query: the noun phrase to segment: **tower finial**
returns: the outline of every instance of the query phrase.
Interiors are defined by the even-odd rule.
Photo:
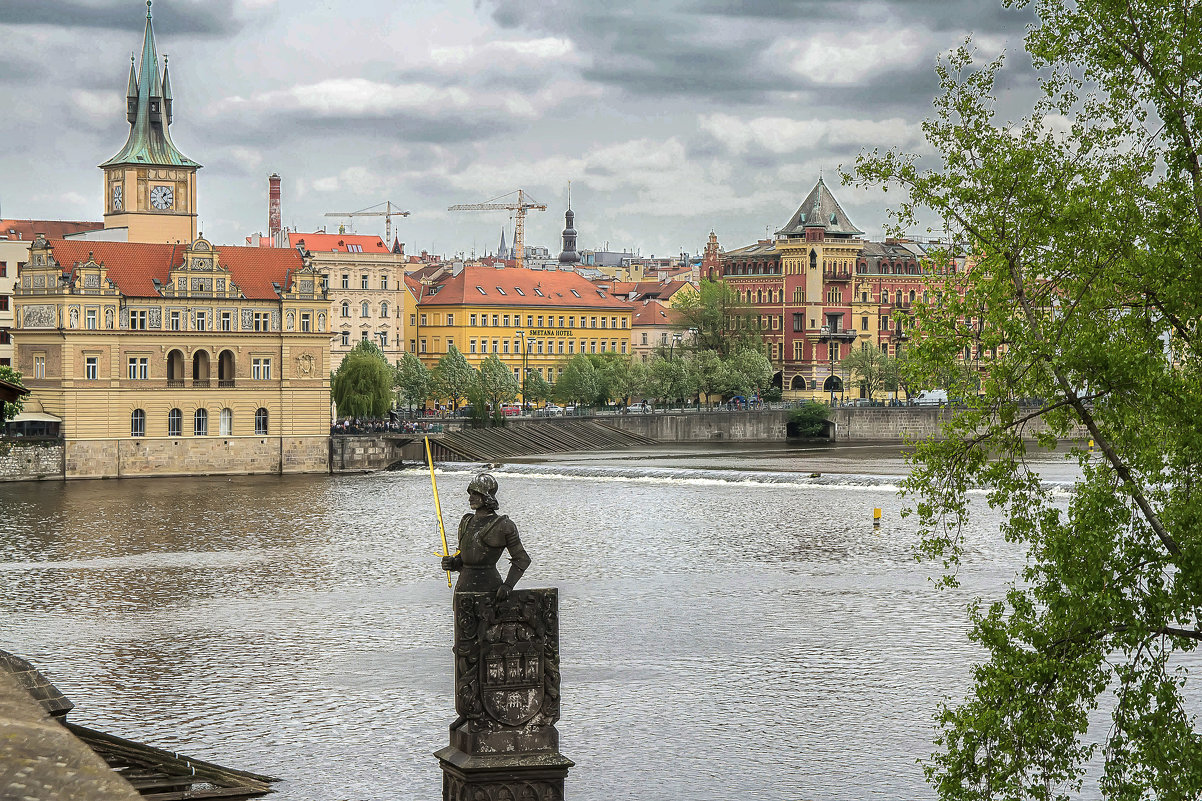
[[[571,183],[570,179],[567,183],[567,204],[569,209],[571,209]]]
[[[150,19],[151,17],[151,10],[152,0],[146,0],[147,10],[147,18]]]

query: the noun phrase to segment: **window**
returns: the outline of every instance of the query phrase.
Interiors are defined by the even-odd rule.
[[[7,311],[9,308],[9,301],[7,295],[0,295],[0,311]]]
[[[268,412],[266,408],[258,408],[255,413],[255,435],[268,435]]]
[[[509,327],[510,323],[510,315],[506,314],[507,315],[503,315],[503,324],[505,327]]]
[[[85,328],[89,330],[95,330],[97,327],[97,309],[87,309],[85,312]]]
[[[661,338],[660,345],[668,345],[668,336],[669,336],[667,332],[661,332]]]
[[[0,262],[0,277],[7,277],[7,262]]]
[[[541,291],[537,286],[534,290],[535,294],[540,297],[545,297]]]
[[[537,340],[537,353],[541,355],[544,351],[543,350],[544,344],[543,340]]]
[[[181,330],[181,312],[177,310],[173,311],[170,311],[168,317],[169,329],[173,331],[177,331]]]
[[[410,320],[409,324],[412,328],[416,326],[416,314],[411,314],[410,316]]]
[[[365,290],[369,289],[369,276],[366,274],[361,274],[361,288]]]
[[[381,311],[380,316],[383,318],[387,318],[389,315],[389,309],[387,301],[381,303]]]
[[[427,353],[427,341],[424,337],[420,341],[420,346],[419,353]]]
[[[524,291],[519,287],[515,287],[515,292],[516,290],[517,294],[524,297]]]
[[[252,315],[252,326],[254,331],[264,332],[269,330],[269,313],[265,312],[254,312]],[[347,314],[343,316],[350,316]]]
[[[563,329],[564,325],[564,318],[565,317],[561,316],[558,319],[558,327]]]
[[[492,317],[492,327],[499,327],[499,315],[495,314]]]
[[[533,315],[527,315],[527,327],[531,329],[534,325],[533,320],[534,320]]]
[[[143,308],[138,310],[131,310],[129,316],[130,326],[130,330],[146,330],[148,326],[148,311]]]
[[[380,342],[382,348],[388,348],[388,332],[383,331],[379,332]]]
[[[580,298],[581,296],[577,290],[573,289],[570,290],[575,297]]]
[[[132,356],[128,358],[128,375],[129,379],[140,380],[146,380],[148,377],[148,357],[138,357]]]
[[[131,414],[131,437],[141,437],[145,436],[145,424],[146,418],[145,411],[141,409],[135,409]]]
[[[499,286],[495,287],[498,293],[503,296],[506,295],[505,291]]]
[[[479,285],[475,285],[477,290],[481,295],[485,295],[487,294],[483,287]]]
[[[890,330],[890,321],[888,316],[881,316],[881,329],[886,331]]]
[[[341,346],[349,346],[350,331],[341,331]]]
[[[538,323],[537,324],[540,329],[544,327],[544,317],[540,314],[537,319]]]
[[[477,314],[469,314],[469,326],[477,326]]]
[[[368,332],[364,330],[365,331],[361,331],[361,340],[363,341],[367,341],[368,337]]]
[[[85,380],[98,380],[98,356],[85,356]]]
[[[869,318],[867,315],[863,315],[861,321],[861,331],[869,331]]]
[[[607,345],[606,341],[602,340],[600,343],[600,352],[605,354],[606,350],[606,345]]]
[[[220,413],[219,422],[219,430],[221,436],[232,436],[232,411],[228,408],[223,408]]]
[[[628,322],[627,318],[622,318],[621,321],[621,328],[625,330],[628,326]]]
[[[311,316],[309,312],[302,312],[300,319],[300,330],[303,332],[311,332]]]
[[[446,326],[454,326],[454,314],[446,314]]]
[[[627,352],[627,343],[624,341],[622,341],[621,346],[621,353],[626,354]]]
[[[388,277],[389,276],[385,275],[381,277],[381,290],[388,290]]]
[[[369,316],[369,302],[365,301],[361,303],[361,317],[365,318]]]
[[[420,317],[420,321],[422,326],[426,326],[427,324],[427,314],[423,313],[422,313]]]
[[[641,337],[641,345],[648,345],[648,336],[647,332],[642,332]]]
[[[324,292],[328,292],[329,282],[329,278],[328,274],[322,274],[320,281],[321,290]]]
[[[591,317],[590,319],[590,323],[589,327],[592,328],[596,328],[597,326],[597,318],[595,317]]]
[[[34,378],[37,379],[45,378],[45,355],[39,355],[34,357]]]
[[[207,435],[207,410],[203,408],[195,410],[194,419],[194,436],[203,436]]]
[[[469,341],[469,353],[474,355],[477,351],[477,340],[473,339]]]
[[[342,274],[341,279],[341,289],[349,289],[349,274]]]
[[[568,328],[575,328],[575,316],[569,316],[568,321]],[[572,291],[575,292],[575,290]]]
[[[173,437],[177,437],[182,436],[182,414],[179,408],[174,408],[169,411],[167,424],[168,436]]]
[[[509,340],[504,340],[502,344],[504,353],[507,354],[509,353]],[[516,351],[516,346],[515,349]]]
[[[195,330],[199,331],[203,331],[207,330],[207,313],[203,311],[197,311],[195,314],[196,323]]]
[[[252,378],[258,380],[269,380],[271,377],[271,359],[268,357],[252,357]]]

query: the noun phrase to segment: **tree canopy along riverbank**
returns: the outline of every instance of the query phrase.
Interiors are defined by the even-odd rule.
[[[1202,252],[1202,5],[1158,0],[1036,0],[1037,20],[1025,40],[1044,90],[1041,99],[1021,121],[1002,120],[995,111],[1004,58],[979,63],[970,40],[950,53],[938,67],[942,92],[924,129],[933,160],[890,151],[860,157],[853,181],[903,190],[895,221],[904,230],[934,213],[969,257],[969,271],[933,275],[933,303],[918,310],[923,337],[913,345],[910,369],[933,375],[953,368],[957,353],[997,353],[978,395],[950,424],[951,437],[919,447],[905,488],[923,528],[923,554],[941,561],[954,584],[969,489],[984,488],[992,505],[1004,511],[1002,533],[1028,548],[1028,564],[1002,599],[975,606],[971,637],[987,651],[968,698],[941,711],[936,753],[925,765],[942,799],[1057,799],[1070,797],[1100,763],[1100,790],[1107,799],[1195,799],[1202,796],[1202,740],[1196,715],[1199,677],[1179,670],[1181,654],[1199,646],[1202,609],[1202,375],[1199,371]],[[1084,473],[1065,508],[1027,465],[1022,429],[1037,417],[1048,423],[1045,445],[1082,423],[1097,447],[1076,452]],[[1087,725],[1099,704],[1111,718],[1102,725]]]

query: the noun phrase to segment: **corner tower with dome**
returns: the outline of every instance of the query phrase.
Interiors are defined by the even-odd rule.
[[[143,46],[140,59],[131,61],[127,90],[126,115],[131,128],[126,143],[116,155],[99,165],[104,172],[104,228],[127,228],[127,241],[157,243],[190,243],[198,237],[196,206],[196,174],[201,165],[182,154],[172,141],[169,129],[173,117],[171,81],[165,57],[161,72],[152,27],[151,4],[148,0]]]

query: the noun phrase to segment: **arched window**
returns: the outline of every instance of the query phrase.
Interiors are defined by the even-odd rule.
[[[220,413],[220,436],[232,436],[232,410],[228,408],[223,408]]]
[[[255,435],[268,435],[268,412],[266,408],[258,408],[255,414]]]
[[[194,419],[194,435],[199,436],[203,436],[207,435],[207,410],[203,408],[195,410]]]
[[[812,249],[810,255],[810,268],[814,270],[817,266],[817,257],[816,250]]]
[[[140,409],[134,409],[131,415],[131,437],[141,437],[145,436],[145,431],[146,415],[144,410]]]
[[[168,412],[167,424],[168,436],[173,437],[177,437],[182,436],[182,414],[179,408],[173,408]]]
[[[219,354],[218,375],[219,385],[230,386],[234,386],[233,382],[235,377],[235,354],[230,350],[224,350]]]
[[[911,303],[915,302],[916,296],[916,294],[914,290],[909,291],[909,302]]]
[[[345,318],[350,317],[350,306],[348,301],[343,301],[341,305],[341,316]]]
[[[799,375],[795,375],[791,380],[790,385],[790,390],[806,390],[806,382],[803,376]]]
[[[167,354],[167,380],[171,382],[175,381],[182,382],[184,378],[184,369],[183,352],[177,349],[174,349]]]
[[[193,378],[194,384],[198,382],[205,384],[210,380],[210,364],[208,352],[204,350],[199,350],[194,354],[193,361]]]
[[[387,301],[381,303],[381,307],[380,314],[382,318],[387,318],[389,315],[389,309]]]
[[[881,300],[882,304],[888,304],[890,301],[890,294],[889,290],[883,290],[882,293]]]
[[[828,392],[836,391],[834,392],[842,391],[842,381],[840,377],[836,376],[828,376],[823,385],[823,391]]]
[[[363,301],[361,305],[361,317],[369,317],[369,305],[367,301]]]
[[[763,303],[763,292],[764,291],[761,290],[757,291],[757,303]]]

